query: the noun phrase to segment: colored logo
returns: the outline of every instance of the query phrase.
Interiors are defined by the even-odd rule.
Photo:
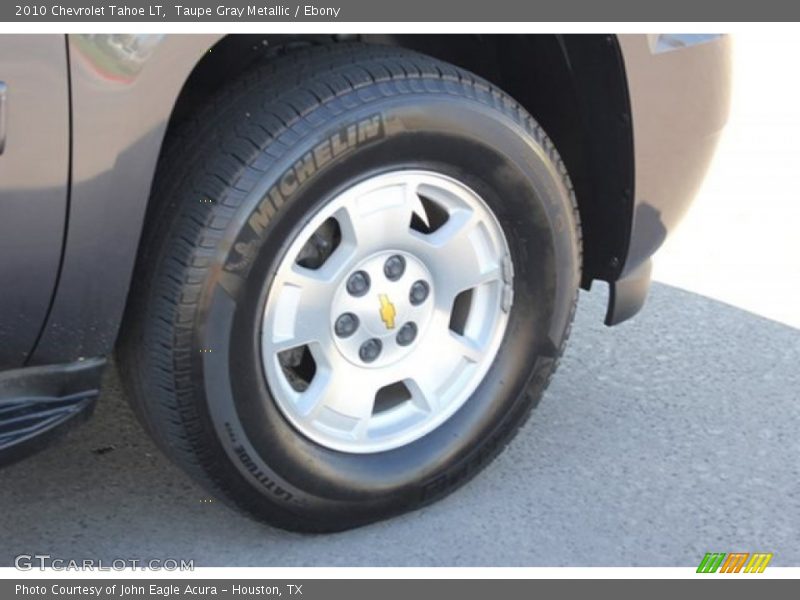
[[[737,573],[741,572],[748,573],[763,573],[773,556],[773,553],[706,553],[696,571],[698,573]]]
[[[379,294],[380,306],[380,316],[387,329],[392,329],[395,327],[396,309],[386,294]]]

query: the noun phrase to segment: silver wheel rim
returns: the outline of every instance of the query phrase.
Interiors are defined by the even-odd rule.
[[[369,178],[333,198],[301,228],[282,259],[268,291],[261,332],[262,361],[267,381],[278,408],[299,432],[324,447],[348,453],[372,453],[407,445],[439,427],[467,401],[491,367],[504,334],[512,301],[512,268],[506,237],[490,209],[472,189],[452,178],[432,171],[398,170]]]

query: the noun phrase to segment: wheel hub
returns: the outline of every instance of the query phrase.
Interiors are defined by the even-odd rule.
[[[386,250],[371,255],[344,276],[335,293],[331,307],[330,318],[333,339],[342,356],[358,367],[380,368],[400,360],[413,351],[429,325],[435,302],[432,290],[432,276],[421,260],[406,251]],[[365,282],[364,287],[351,285],[354,280]]]

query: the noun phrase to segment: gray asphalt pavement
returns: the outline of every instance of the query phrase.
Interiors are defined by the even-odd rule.
[[[473,482],[440,503],[409,515],[350,532],[328,536],[302,536],[271,529],[214,502],[156,451],[127,408],[113,370],[93,420],[35,458],[0,471],[0,565],[11,565],[15,554],[41,552],[64,558],[194,558],[196,566],[631,566],[695,566],[707,551],[773,551],[773,565],[800,565],[800,330],[665,284],[654,284],[648,306],[637,319],[611,330],[601,325],[605,298],[602,289],[582,296],[573,336],[559,372],[537,411],[506,452]]]

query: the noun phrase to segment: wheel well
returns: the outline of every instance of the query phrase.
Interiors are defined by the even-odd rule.
[[[613,281],[619,276],[627,250],[632,219],[634,168],[630,106],[622,56],[615,35],[426,35],[298,35],[230,35],[223,38],[195,66],[177,101],[170,119],[170,128],[193,112],[209,95],[255,63],[303,46],[359,39],[365,42],[407,47],[463,67],[487,79],[511,95],[533,115],[555,143],[570,174],[575,190],[581,216],[584,250],[584,287],[594,279]]]

